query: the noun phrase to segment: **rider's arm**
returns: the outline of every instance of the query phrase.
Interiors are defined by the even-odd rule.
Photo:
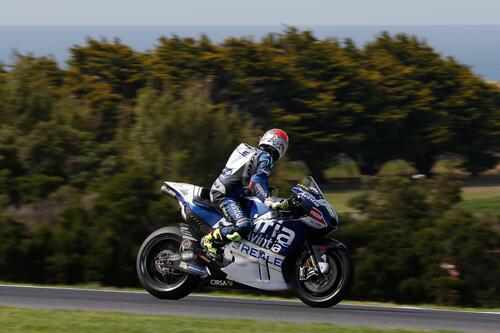
[[[268,184],[268,180],[271,174],[271,170],[273,166],[273,160],[270,154],[264,151],[259,154],[257,164],[257,168],[256,172],[250,179],[249,188],[254,191],[256,195],[263,203],[268,196],[270,192]]]

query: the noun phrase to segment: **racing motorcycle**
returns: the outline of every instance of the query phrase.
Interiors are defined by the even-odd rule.
[[[208,189],[191,184],[171,182],[165,182],[161,189],[162,193],[178,201],[183,221],[178,227],[166,227],[156,230],[146,238],[139,250],[136,265],[139,280],[149,293],[160,299],[179,299],[188,295],[203,281],[211,281],[211,285],[228,286],[240,285],[260,290],[273,291],[293,290],[304,303],[314,307],[330,307],[340,302],[349,290],[353,280],[354,269],[348,249],[341,243],[327,235],[339,227],[338,216],[312,177],[307,177],[293,187],[288,211],[271,210],[254,195],[242,198],[242,205],[253,222],[253,228],[246,239],[227,243],[222,249],[218,260],[206,254],[200,244],[200,240],[210,229],[229,223],[210,201]]]

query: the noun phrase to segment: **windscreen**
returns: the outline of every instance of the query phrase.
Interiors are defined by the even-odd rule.
[[[322,196],[323,198],[324,196],[324,195],[319,187],[315,181],[311,176],[306,176],[308,177],[303,178],[299,184],[299,185],[304,187],[308,189],[312,192]]]

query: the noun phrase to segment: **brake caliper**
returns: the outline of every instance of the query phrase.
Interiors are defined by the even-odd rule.
[[[311,260],[312,259],[308,259],[305,263],[305,265],[300,267],[299,270],[299,281],[305,281],[312,277],[313,276],[317,276],[318,274],[317,270],[313,267]]]

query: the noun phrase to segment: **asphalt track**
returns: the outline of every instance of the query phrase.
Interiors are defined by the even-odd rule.
[[[500,332],[500,312],[468,312],[444,310],[433,310],[409,307],[388,307],[340,304],[328,309],[311,308],[299,302],[264,300],[206,296],[190,296],[178,301],[159,300],[144,292],[93,290],[83,289],[0,285],[0,305],[39,308],[73,309],[99,311],[120,311],[162,315],[231,318],[241,318],[278,321],[303,322],[323,322],[358,326],[419,328],[426,329],[450,329],[469,332]]]

